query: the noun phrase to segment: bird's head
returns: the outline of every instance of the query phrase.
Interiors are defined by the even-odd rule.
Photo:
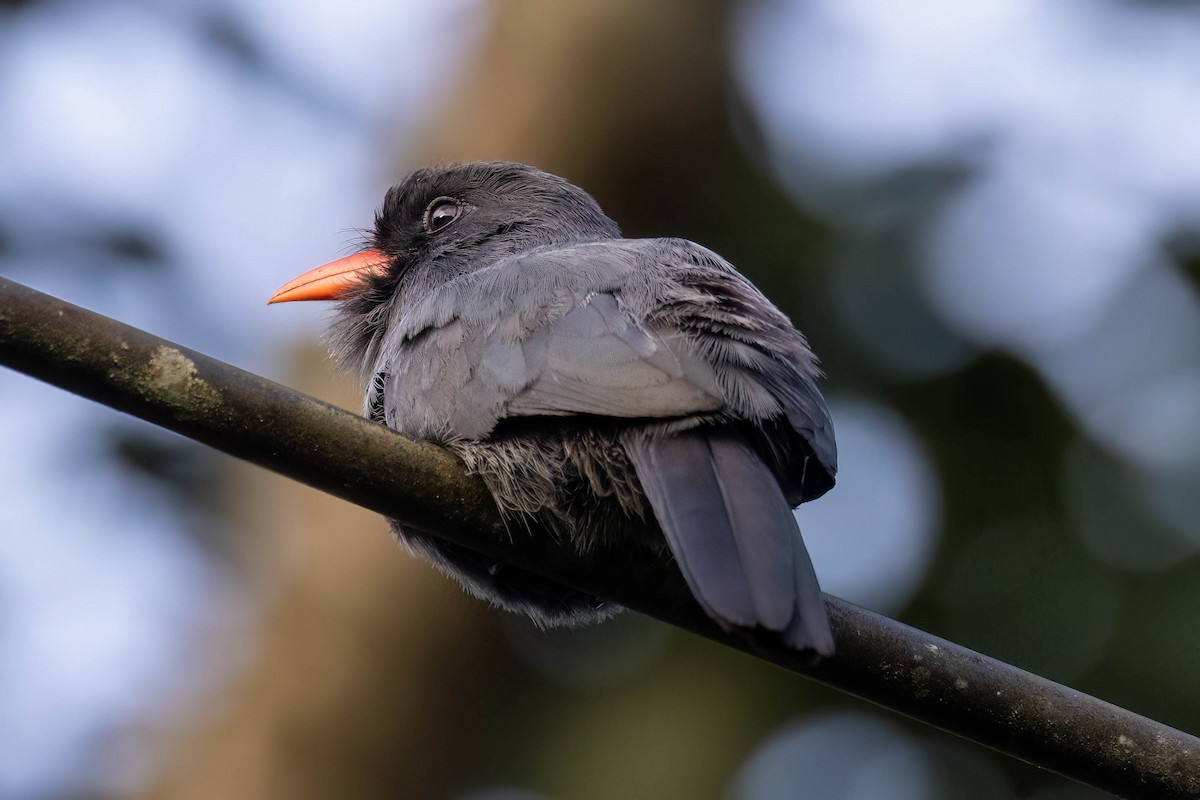
[[[388,324],[403,310],[404,298],[416,296],[456,276],[485,267],[508,256],[542,246],[561,245],[619,237],[619,230],[590,195],[566,180],[523,164],[508,162],[476,162],[424,169],[413,172],[387,192],[364,250],[316,268],[288,282],[270,297],[269,303],[305,300],[338,300],[342,302],[331,330],[333,351],[343,366],[369,371]]]

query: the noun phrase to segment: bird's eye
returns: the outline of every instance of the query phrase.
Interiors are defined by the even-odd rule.
[[[461,213],[461,206],[459,202],[451,198],[441,197],[434,200],[427,208],[424,219],[424,226],[427,232],[433,233],[445,227],[458,218]]]

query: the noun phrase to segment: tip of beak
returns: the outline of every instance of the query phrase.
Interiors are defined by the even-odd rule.
[[[294,300],[313,299],[331,299],[333,298],[317,297],[309,298],[298,296],[306,284],[301,284],[297,285],[295,280],[277,289],[268,299],[267,304],[270,305]]]
[[[289,299],[287,295],[291,292],[291,289],[285,285],[272,294],[267,301],[267,305],[270,305],[288,301]]]

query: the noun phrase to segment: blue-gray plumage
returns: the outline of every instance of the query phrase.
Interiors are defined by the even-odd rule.
[[[372,246],[386,266],[368,271],[346,292],[332,331],[333,350],[369,384],[365,405],[370,416],[407,435],[444,444],[488,484],[510,525],[533,519],[583,552],[599,547],[635,546],[661,552],[664,540],[646,538],[641,521],[653,514],[692,592],[709,615],[724,625],[763,629],[796,649],[827,656],[834,648],[819,587],[791,508],[830,489],[837,469],[831,419],[816,384],[820,372],[804,338],[761,293],[716,253],[680,239],[626,240],[587,193],[560,178],[513,163],[477,163],[417,171],[389,192],[376,220]],[[605,617],[614,608],[568,588],[395,526],[397,534],[479,595],[550,625]]]

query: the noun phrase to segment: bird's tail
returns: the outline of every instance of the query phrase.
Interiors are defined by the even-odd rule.
[[[827,614],[815,574],[796,521],[772,471],[749,445],[732,433],[694,431],[633,442],[626,448],[665,537],[695,598],[716,621],[748,628],[760,627],[777,633],[786,646],[818,656],[832,656],[834,645]]]

